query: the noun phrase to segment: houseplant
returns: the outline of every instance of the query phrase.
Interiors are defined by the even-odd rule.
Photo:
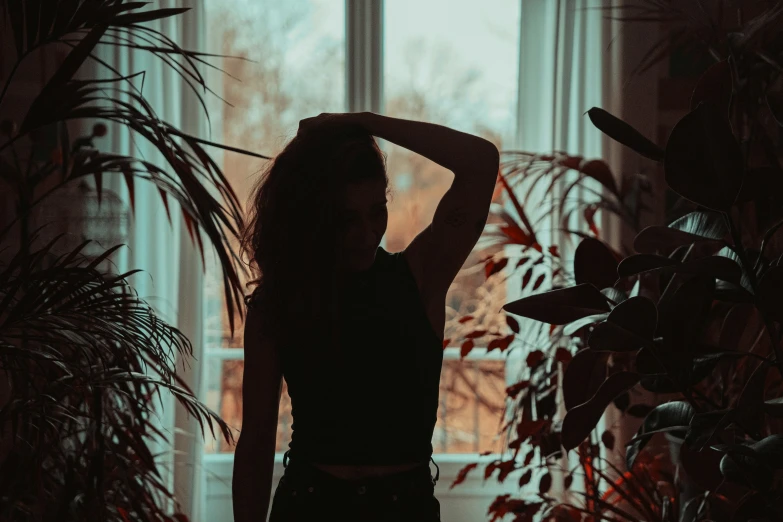
[[[666,182],[692,212],[671,223],[639,231],[632,249],[617,251],[586,233],[577,249],[571,282],[537,277],[522,279],[543,293],[504,306],[505,312],[538,320],[553,335],[528,357],[532,377],[506,390],[514,405],[514,421],[505,424],[515,451],[512,461],[491,463],[485,470],[485,478],[498,468],[500,482],[512,471],[534,467],[529,450],[521,463],[516,457],[521,446],[543,449],[537,457],[560,456],[560,447],[580,448],[588,436],[593,444],[604,438],[593,431],[605,408],[616,408],[646,418],[638,437],[628,446],[628,470],[657,430],[679,435],[679,487],[687,490],[671,513],[672,520],[691,520],[697,514],[687,510],[694,488],[712,503],[727,499],[738,517],[778,517],[775,502],[763,503],[769,483],[743,484],[742,477],[752,470],[774,475],[769,458],[758,468],[759,454],[775,453],[779,393],[765,395],[781,377],[774,339],[777,329],[775,292],[780,241],[781,124],[783,117],[780,66],[783,59],[780,25],[783,7],[777,2],[719,2],[714,3],[643,1],[627,11],[626,20],[674,23],[638,66],[641,71],[685,45],[709,53],[715,63],[702,74],[691,99],[691,111],[674,130],[665,148],[659,147],[622,122],[597,108],[589,112],[592,122],[606,134],[651,159],[666,164]],[[561,427],[554,412],[557,405],[552,369],[565,367],[564,400],[568,414]],[[516,207],[520,218],[515,236],[528,243],[528,256],[547,251],[535,241],[534,227]],[[751,416],[754,432],[736,436],[725,425],[737,411]],[[532,516],[548,503],[538,501],[538,510],[527,511],[532,503],[512,500],[511,512]],[[643,391],[648,402],[631,405],[628,391]],[[539,156],[557,167],[568,155]],[[689,422],[665,425],[676,410]],[[517,321],[510,316],[511,341],[520,335]],[[742,510],[762,506],[769,512],[753,515]],[[560,260],[551,273],[558,276],[566,272]],[[511,342],[501,337],[495,347],[505,350]],[[495,513],[509,511],[507,503],[493,506]],[[648,345],[632,346],[642,332]],[[685,356],[673,347],[693,346]],[[719,156],[703,152],[712,145],[720,152]],[[705,438],[704,429],[716,428],[716,435]],[[531,391],[547,390],[545,401]],[[747,444],[763,441],[760,451]],[[624,316],[635,325],[617,323]],[[611,195],[606,176],[601,183]],[[726,480],[719,479],[722,461]],[[543,170],[552,179],[557,170]],[[684,330],[685,317],[694,323]],[[499,270],[513,267],[507,260]],[[572,169],[587,163],[571,162]],[[519,481],[531,480],[526,472]],[[531,383],[545,384],[536,390]],[[658,394],[651,405],[649,395]]]
[[[12,32],[17,58],[0,92],[1,105],[20,63],[34,52],[56,44],[71,47],[55,74],[38,91],[21,122],[0,117],[0,188],[11,197],[14,212],[0,231],[0,368],[4,378],[0,406],[0,520],[184,520],[184,514],[169,512],[165,500],[177,498],[162,479],[149,443],[165,437],[153,417],[153,402],[162,389],[167,389],[203,426],[217,424],[227,441],[232,437],[227,425],[198,400],[176,373],[175,359],[192,355],[190,342],[178,329],[166,323],[135,292],[126,279],[138,270],[117,274],[110,268],[112,256],[121,245],[95,250],[88,242],[68,247],[63,233],[55,233],[59,223],[39,223],[37,211],[64,191],[93,178],[98,200],[110,196],[102,186],[103,176],[122,175],[128,186],[132,212],[134,179],[155,184],[168,211],[168,197],[176,200],[193,240],[203,252],[202,234],[206,234],[221,263],[230,318],[237,308],[242,314],[240,281],[230,240],[243,225],[239,201],[224,176],[203,145],[230,148],[186,134],[160,119],[139,90],[120,74],[110,80],[76,79],[75,74],[89,57],[101,62],[93,52],[97,44],[125,46],[155,54],[184,77],[197,96],[206,85],[196,66],[206,54],[183,49],[163,34],[142,25],[146,22],[180,15],[188,9],[140,10],[145,4],[109,0],[85,2],[51,1],[3,2],[3,27]],[[99,138],[123,125],[161,152],[165,165],[99,150]],[[69,124],[97,121],[89,134],[71,137]],[[231,150],[264,158],[248,151]]]
[[[682,441],[677,465],[711,498],[729,501],[735,520],[776,520],[783,516],[778,475],[781,468],[780,386],[783,369],[780,340],[781,308],[781,244],[776,234],[783,223],[778,201],[781,195],[780,131],[775,126],[783,123],[779,102],[783,93],[778,62],[783,56],[783,43],[775,24],[783,15],[783,7],[776,5],[748,22],[745,30],[719,42],[727,55],[705,72],[694,90],[690,111],[675,127],[663,149],[624,123],[599,109],[590,110],[590,118],[602,132],[647,157],[664,164],[667,186],[694,204],[697,209],[667,226],[648,227],[635,236],[635,252],[616,263],[604,245],[587,238],[579,245],[575,260],[576,284],[507,303],[505,310],[557,326],[584,320],[588,339],[569,364],[562,387],[567,413],[562,423],[561,442],[566,451],[578,447],[617,397],[635,387],[665,396],[646,417],[636,437],[626,443],[626,460],[629,470],[655,433],[676,433]],[[678,505],[679,516],[685,517],[687,498]]]

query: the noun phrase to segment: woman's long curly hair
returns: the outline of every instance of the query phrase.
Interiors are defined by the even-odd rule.
[[[386,170],[386,155],[381,151],[372,135],[360,126],[327,121],[316,124],[297,134],[263,170],[250,195],[247,224],[241,235],[241,251],[248,256],[250,269],[256,278],[246,284],[257,286],[245,299],[246,305],[262,309],[265,335],[279,345],[284,338],[297,341],[291,344],[309,347],[326,339],[336,340],[339,291],[336,278],[339,255],[337,228],[337,204],[340,191],[347,183],[383,178],[389,193],[389,182]]]

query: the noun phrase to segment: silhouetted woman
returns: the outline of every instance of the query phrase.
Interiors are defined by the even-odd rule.
[[[499,150],[487,140],[435,124],[399,119],[368,113],[326,114],[301,120],[298,133],[262,174],[251,198],[250,217],[242,245],[261,276],[247,300],[242,427],[234,458],[233,501],[236,522],[263,521],[269,508],[282,381],[284,376],[292,402],[292,438],[284,457],[285,471],[274,492],[269,522],[300,521],[440,521],[440,505],[433,492],[439,475],[431,476],[432,438],[437,414],[447,290],[479,238],[485,224],[498,172]],[[432,222],[402,252],[390,253],[379,245],[386,230],[389,184],[384,157],[373,135],[422,155],[455,173],[454,180],[438,206]]]

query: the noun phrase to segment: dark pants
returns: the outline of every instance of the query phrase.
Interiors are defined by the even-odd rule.
[[[285,470],[274,493],[269,522],[339,521],[346,522],[440,522],[440,504],[433,494],[439,476],[439,467],[433,479],[428,463],[417,468],[381,477],[372,477],[361,479],[342,479],[301,461],[291,458],[289,464],[289,451],[285,452],[283,461]]]

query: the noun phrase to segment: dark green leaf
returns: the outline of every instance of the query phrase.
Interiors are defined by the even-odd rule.
[[[602,241],[591,238],[581,240],[574,254],[574,276],[577,284],[589,283],[600,289],[613,286],[618,277],[617,267],[618,263],[613,253]]]
[[[732,77],[729,65],[728,60],[722,60],[706,70],[699,79],[692,94],[690,104],[690,110],[696,109],[699,104],[703,102],[715,105],[727,118],[732,97]]]
[[[591,284],[586,283],[571,287],[553,290],[520,299],[504,305],[503,309],[507,312],[551,324],[562,325],[584,317],[611,311],[605,296]]]
[[[562,428],[562,445],[567,452],[576,447],[586,438],[595,427],[606,409],[617,396],[629,389],[639,382],[639,375],[631,372],[620,372],[610,375],[595,394],[588,401],[569,410],[564,418]],[[576,361],[572,361],[570,368]]]
[[[655,270],[663,268],[672,268],[680,265],[677,261],[667,257],[653,254],[634,254],[622,260],[617,269],[617,272],[620,277],[628,277]]]
[[[733,135],[731,127],[726,116],[721,114],[713,105],[702,103],[677,123],[672,131],[666,148],[665,163],[666,181],[669,187],[686,199],[713,210],[728,211],[737,197],[743,181],[744,167],[742,150]]]
[[[569,410],[585,402],[596,393],[606,378],[607,372],[606,362],[608,357],[608,353],[600,353],[585,349],[576,353],[567,368],[563,380],[563,397],[566,409]]]
[[[671,431],[682,430],[690,424],[691,420],[695,413],[692,406],[684,401],[674,401],[659,405],[646,417],[634,438],[627,444],[626,463],[628,469],[633,469],[633,465],[638,455],[652,437],[652,432]]]
[[[663,161],[666,153],[659,147],[640,133],[630,125],[602,109],[594,107],[587,112],[593,124],[600,130],[616,141],[630,148],[636,152],[646,157],[655,161]]]
[[[628,299],[613,309],[606,320],[595,327],[588,339],[588,346],[595,351],[606,351],[615,352],[636,351],[645,346],[651,345],[657,324],[657,310],[654,303],[648,298],[641,296],[637,296]]]
[[[668,254],[678,247],[695,243],[707,243],[705,247],[710,248],[711,244],[716,252],[726,241],[730,240],[730,234],[721,216],[717,213],[701,211],[694,211],[676,220],[667,227],[657,226],[650,226],[641,231],[634,240],[634,249],[640,253],[657,253]],[[706,252],[707,256],[713,252]]]
[[[72,50],[33,101],[20,128],[20,133],[25,133],[45,123],[51,115],[46,113],[53,110],[57,104],[62,103],[63,89],[89,56],[106,31],[106,26],[97,26],[92,28]]]

